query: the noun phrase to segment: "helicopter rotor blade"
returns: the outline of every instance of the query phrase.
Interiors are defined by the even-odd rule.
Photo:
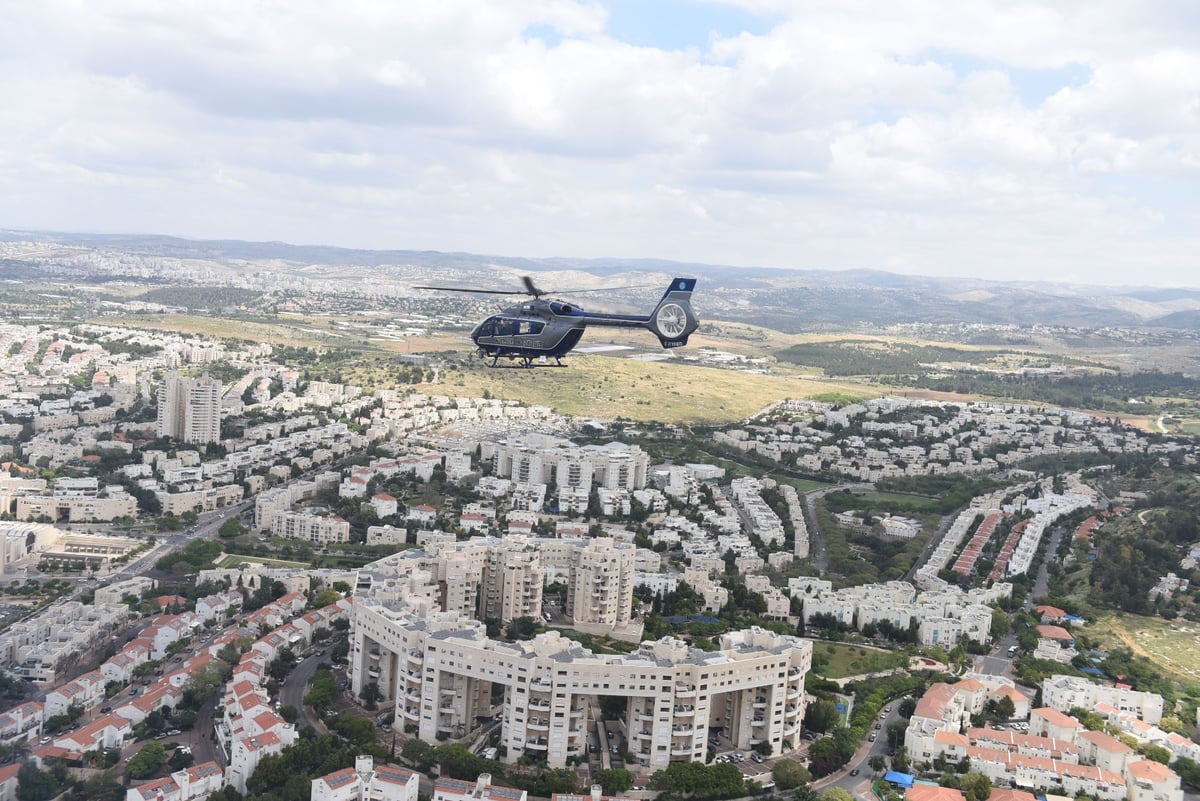
[[[524,295],[529,293],[519,290],[496,290],[480,289],[461,287],[437,286],[416,285],[411,288],[417,289],[441,291],[459,292],[481,294],[508,295]]]
[[[535,286],[531,277],[527,275],[522,277],[522,281],[526,289],[526,293],[536,298],[546,294],[546,293]]]

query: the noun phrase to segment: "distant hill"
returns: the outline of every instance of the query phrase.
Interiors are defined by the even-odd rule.
[[[627,286],[664,285],[675,274],[701,278],[694,301],[703,318],[755,323],[786,332],[916,324],[1050,325],[1085,328],[1142,327],[1200,330],[1200,290],[1139,287],[1106,287],[905,275],[873,270],[824,271],[738,267],[647,259],[609,259],[535,258],[403,250],[365,250],[274,242],[202,241],[166,236],[113,235],[0,231],[0,241],[36,241],[79,249],[213,264],[211,283],[230,283],[231,276],[244,274],[248,265],[279,275],[303,275],[304,279],[344,283],[350,274],[363,279],[352,284],[396,287],[399,293],[414,285],[434,281],[496,282],[497,288],[513,288],[519,275],[553,273],[536,280],[547,289],[569,296],[571,291],[619,283]],[[11,256],[0,264],[1,277],[30,280],[48,268],[45,261]],[[56,274],[75,274],[103,268],[76,257]],[[655,294],[653,289],[619,293],[620,302],[642,304]],[[157,279],[178,280],[177,274],[165,268]],[[188,283],[203,283],[206,279],[193,276]]]

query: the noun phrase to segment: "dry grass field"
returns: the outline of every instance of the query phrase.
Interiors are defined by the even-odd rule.
[[[649,362],[608,356],[571,354],[566,368],[519,369],[478,367],[443,372],[438,384],[422,387],[430,393],[481,396],[486,392],[491,396],[547,406],[565,414],[610,419],[619,417],[637,421],[696,423],[720,423],[748,418],[774,401],[790,398],[810,398],[834,395],[855,400],[875,395],[875,390],[855,384],[758,374],[737,370],[668,362]]]
[[[1180,619],[1169,621],[1164,619],[1122,614],[1108,614],[1080,629],[1080,633],[1102,642],[1105,649],[1120,646],[1128,647],[1136,654],[1146,657],[1164,671],[1190,681],[1200,680],[1200,624]]]

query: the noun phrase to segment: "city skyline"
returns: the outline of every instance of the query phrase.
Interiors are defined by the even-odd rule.
[[[362,3],[336,11],[316,3],[276,10],[233,3],[180,8],[130,2],[117,6],[15,5],[0,11],[5,37],[0,95],[10,113],[0,140],[0,227],[167,235],[367,248],[463,251],[511,256],[648,258],[801,269],[877,269],[908,274],[1085,283],[1196,286],[1196,165],[1200,163],[1198,12],[1181,4],[1062,3],[876,5],[758,0],[581,3],[545,0],[500,6],[465,3]]]

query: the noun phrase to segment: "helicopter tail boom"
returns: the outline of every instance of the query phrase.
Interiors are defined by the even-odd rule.
[[[614,314],[584,314],[581,320],[589,325],[644,328],[657,336],[664,348],[673,348],[686,345],[689,335],[698,328],[699,322],[690,304],[690,298],[697,280],[693,278],[674,278],[649,316]]]

